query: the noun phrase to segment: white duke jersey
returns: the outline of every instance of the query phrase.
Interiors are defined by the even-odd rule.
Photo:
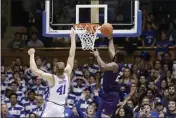
[[[65,104],[66,101],[68,96],[69,88],[69,79],[67,75],[67,74],[64,73],[65,77],[64,78],[60,78],[55,75],[53,75],[54,82],[54,86],[52,87],[50,87],[48,101],[54,102],[58,104],[62,104],[61,105]]]

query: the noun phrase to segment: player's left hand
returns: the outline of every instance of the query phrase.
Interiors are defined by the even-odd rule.
[[[97,49],[94,51],[94,50],[91,52],[89,53],[94,54],[95,57],[98,57],[99,55],[99,53]]]
[[[99,96],[98,90],[94,90],[94,94],[95,96]]]

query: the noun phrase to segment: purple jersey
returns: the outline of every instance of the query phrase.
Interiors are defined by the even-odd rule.
[[[119,71],[115,72],[111,71],[105,71],[103,77],[103,91],[104,93],[102,95],[102,105],[103,113],[107,115],[112,115],[113,113],[116,109],[116,107],[120,100],[119,93],[120,86],[119,83],[115,82],[115,81],[117,78],[119,74],[119,73],[120,70],[121,72],[121,66],[119,65]]]

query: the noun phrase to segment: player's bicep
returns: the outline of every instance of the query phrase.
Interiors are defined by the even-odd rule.
[[[40,70],[40,77],[47,81],[49,85],[49,86],[53,86],[54,84],[54,80],[52,79],[54,79],[52,74],[43,72],[44,71]]]

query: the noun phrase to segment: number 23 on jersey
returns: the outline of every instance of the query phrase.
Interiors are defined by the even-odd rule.
[[[65,94],[66,84],[63,84],[62,86],[61,84],[57,90],[57,93],[60,95]]]

